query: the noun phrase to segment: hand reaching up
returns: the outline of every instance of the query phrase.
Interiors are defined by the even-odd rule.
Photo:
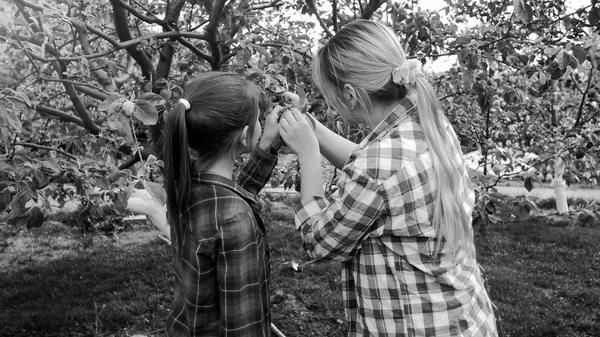
[[[312,124],[305,115],[295,108],[292,108],[284,112],[280,120],[280,126],[279,131],[281,136],[286,144],[293,152],[297,154],[300,160],[318,157],[320,162],[319,144],[312,128]]]

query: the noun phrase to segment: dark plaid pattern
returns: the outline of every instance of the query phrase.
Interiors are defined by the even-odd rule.
[[[268,153],[257,148],[238,177],[237,183],[221,176],[205,172],[199,173],[193,178],[190,208],[180,216],[183,231],[181,243],[174,247],[175,275],[173,308],[167,323],[168,336],[270,336],[269,267],[268,246],[264,224],[258,215],[259,209],[257,194],[269,179],[277,158],[276,152]]]
[[[497,334],[492,305],[482,280],[473,245],[468,249],[461,251],[455,261],[442,252],[435,260],[433,255],[435,231],[432,224],[434,195],[437,191],[437,182],[430,153],[425,141],[416,109],[409,100],[405,100],[406,115],[393,112],[373,130],[351,155],[340,174],[336,190],[327,201],[319,197],[304,201],[296,210],[296,226],[301,232],[305,249],[314,258],[326,258],[342,261],[342,282],[349,336],[493,336]],[[464,164],[458,140],[450,124],[445,119],[448,154],[461,176],[460,186],[465,208],[470,215],[474,204],[474,193]]]

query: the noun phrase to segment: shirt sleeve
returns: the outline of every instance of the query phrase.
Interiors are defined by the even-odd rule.
[[[296,209],[295,216],[296,228],[300,230],[304,243],[304,248],[312,258],[327,258],[335,260],[346,261],[357,253],[375,221],[381,216],[384,209],[384,198],[380,186],[364,171],[355,168],[347,165],[341,172],[337,190],[330,198],[330,202],[318,197],[301,202]]]
[[[265,326],[263,322],[269,317],[268,307],[266,271],[259,268],[267,268],[266,257],[262,248],[264,244],[262,234],[252,222],[253,215],[248,213],[240,213],[221,226],[219,253],[217,259],[217,277],[220,294],[221,325],[224,336],[268,336],[268,331],[264,332]]]
[[[264,186],[269,180],[272,172],[277,162],[277,158],[278,152],[272,148],[268,152],[257,146],[253,152],[249,160],[240,173],[238,177],[238,184],[248,191],[255,195],[257,195]]]

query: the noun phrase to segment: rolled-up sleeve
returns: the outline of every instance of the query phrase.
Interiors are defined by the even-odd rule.
[[[295,208],[295,218],[296,228],[301,231],[305,249],[312,258],[325,258],[342,261],[350,259],[361,248],[361,243],[372,229],[372,225],[381,215],[384,209],[384,195],[378,183],[370,177],[366,173],[349,165],[341,172],[337,191],[330,197],[330,201],[317,197],[302,202]]]

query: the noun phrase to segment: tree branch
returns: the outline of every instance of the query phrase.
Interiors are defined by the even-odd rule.
[[[283,1],[281,0],[274,0],[270,2],[264,2],[255,4],[251,4],[248,9],[248,11],[258,10],[262,10],[268,8],[277,7],[283,4]]]
[[[211,64],[213,70],[220,70],[222,63],[222,53],[221,49],[217,40],[217,30],[220,17],[225,5],[226,0],[214,0],[212,11],[209,18],[209,22],[206,29],[207,41],[210,47],[211,52],[213,60]]]
[[[131,33],[129,30],[127,14],[120,0],[110,0],[113,8],[113,14],[114,22],[117,34],[121,42],[133,40]],[[129,54],[141,67],[143,77],[147,80],[154,82],[154,67],[150,58],[143,50],[138,50],[134,44],[125,48]]]
[[[91,88],[90,87],[77,84],[74,84],[74,86],[77,91],[87,95],[94,98],[101,100],[105,100],[108,96],[108,94],[102,92]]]
[[[152,34],[119,43],[116,44],[114,48],[98,53],[73,57],[45,58],[31,53],[31,55],[35,60],[46,63],[58,61],[66,62],[79,61],[83,58],[85,58],[89,60],[106,56],[112,54],[116,51],[130,48],[134,48],[144,40],[157,39],[170,39],[179,37],[184,38],[184,37],[204,40],[208,40],[207,34],[200,34],[192,32],[183,32],[171,31],[160,33]],[[37,40],[37,38],[30,36],[18,35],[20,39],[40,45],[42,42]],[[8,40],[6,37],[0,36],[4,40]]]
[[[14,144],[17,145],[21,145],[19,146],[34,148],[48,150],[56,151],[56,152],[61,154],[74,160],[77,160],[77,157],[73,155],[68,153],[61,149],[50,147],[36,144],[28,143],[22,143],[18,142]]]
[[[60,79],[44,77],[39,77],[37,78],[44,81],[53,82],[59,82],[65,84],[70,84],[82,87],[87,87],[92,89],[96,91],[101,94],[105,94],[108,96],[109,93],[101,88],[95,86],[90,84],[84,83],[68,80],[62,78]]]
[[[337,4],[338,6],[337,0],[332,0],[332,15],[333,29],[336,34],[339,30],[338,15],[338,9]]]
[[[575,122],[572,129],[576,129],[580,127],[580,123],[583,113],[583,107],[589,91],[591,87],[594,68],[595,67],[591,66],[587,84],[585,91],[583,93],[582,98],[580,102]]]
[[[376,10],[384,4],[386,3],[386,0],[370,0],[368,4],[364,10],[361,16],[361,19],[370,19]]]
[[[90,67],[90,70],[95,76],[98,81],[107,92],[114,93],[118,90],[117,86],[112,76],[106,71],[102,69],[97,69],[93,70]],[[81,21],[72,19],[71,22],[77,30],[82,52],[86,55],[92,54],[92,49],[89,42],[86,26]],[[95,61],[90,61],[90,64],[95,67],[101,66]]]
[[[158,64],[156,70],[156,75],[157,79],[162,78],[167,79],[169,75],[173,59],[175,52],[175,48],[169,40],[160,50]],[[185,0],[175,0],[170,2],[166,10],[165,21],[165,25],[163,25],[163,31],[165,32],[175,30],[171,27],[176,27],[179,16],[182,9],[185,4]],[[177,40],[187,43],[183,38],[178,37]]]
[[[52,108],[44,106],[38,105],[35,108],[36,111],[42,115],[47,115],[57,117],[62,120],[64,121],[73,123],[78,125],[82,127],[85,127],[85,125],[81,119],[68,113]]]
[[[168,26],[168,21],[166,20],[162,20],[154,15],[148,16],[142,14],[134,8],[125,2],[124,2],[120,0],[112,0],[133,15],[139,19],[147,23],[153,24],[157,24],[163,27]],[[150,11],[144,8],[138,3],[138,5],[148,12],[150,12]]]
[[[97,134],[101,132],[101,128],[93,122],[83,103],[77,93],[72,83],[63,82],[63,85],[67,93],[85,128],[93,134]],[[64,74],[67,70],[66,63],[60,59],[60,53],[47,43],[45,46],[45,50],[56,58],[57,62],[53,62],[53,66],[58,75],[62,79],[64,79]],[[43,27],[41,26],[37,27],[29,15],[25,11],[20,11],[25,19],[31,26],[34,32],[39,32],[43,33]]]
[[[279,48],[288,47],[290,46],[282,43],[265,43],[261,44],[256,44],[263,47],[274,47]],[[312,60],[312,56],[308,54],[308,51],[304,51],[297,49],[293,48],[289,48],[293,51],[303,56],[305,59]]]
[[[326,34],[328,38],[334,37],[333,36],[333,34],[329,29],[325,23],[321,18],[315,3],[315,0],[306,0],[306,3],[309,8],[310,12],[314,14],[322,28]]]

